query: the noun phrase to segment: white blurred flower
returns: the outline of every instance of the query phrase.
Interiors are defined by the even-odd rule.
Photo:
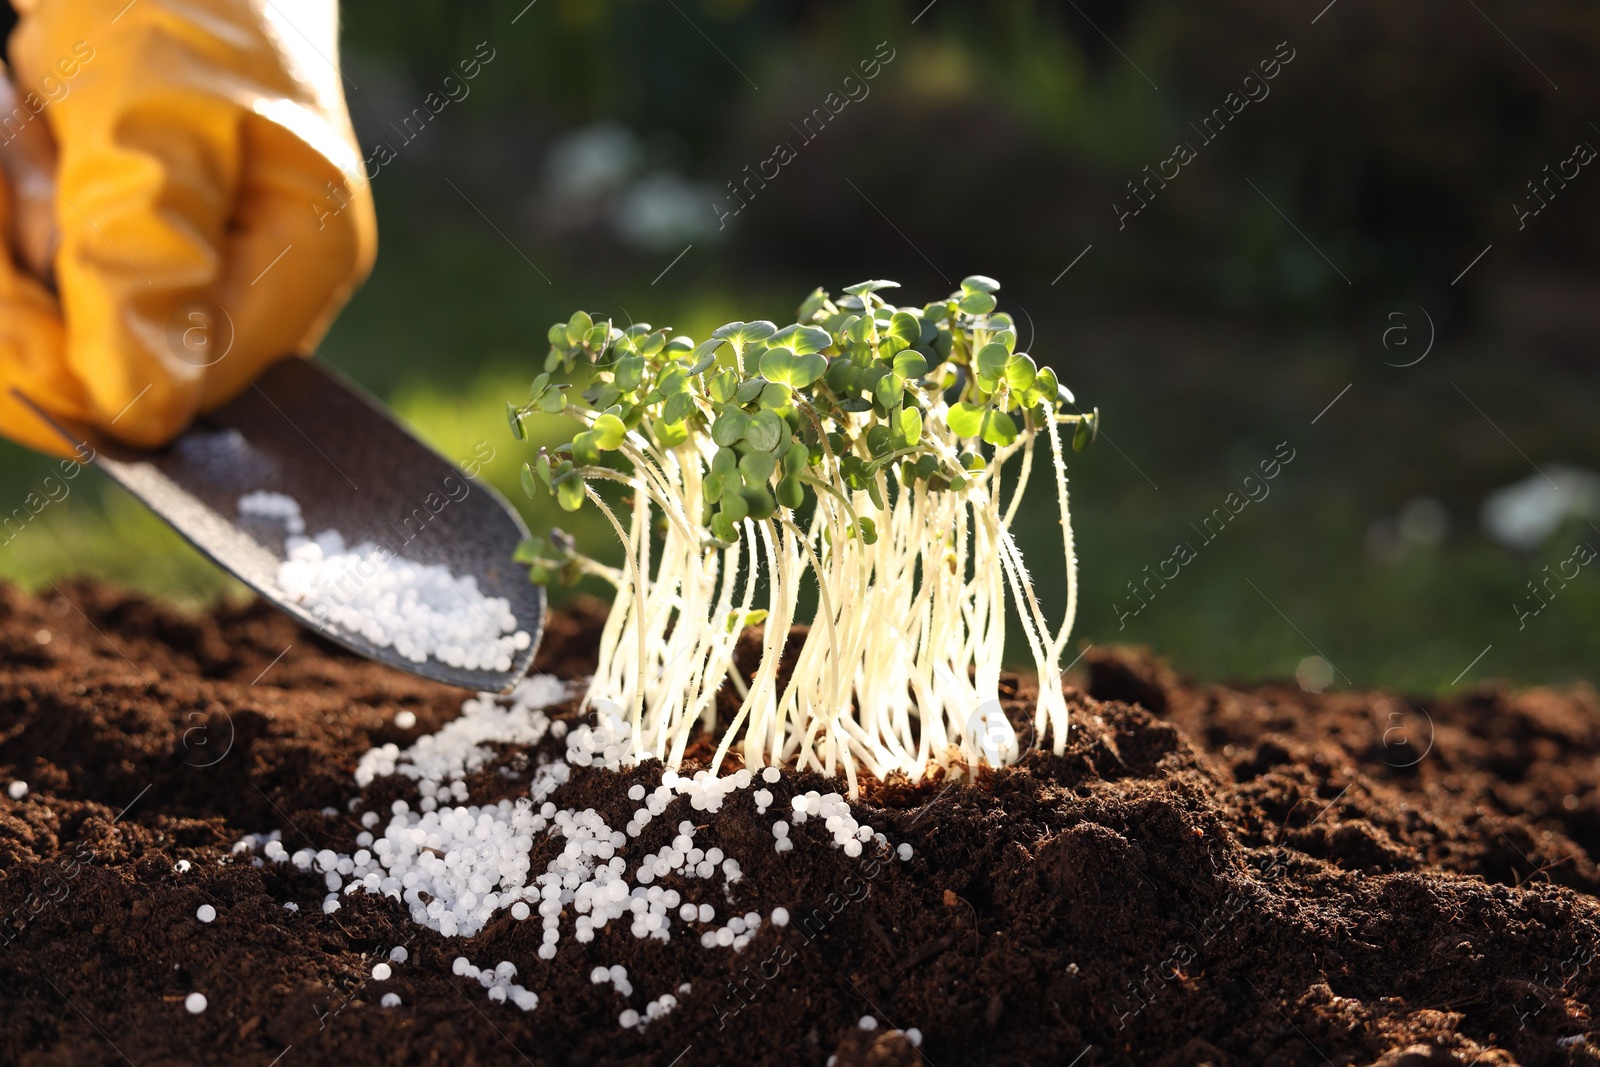
[[[558,204],[584,201],[609,195],[621,189],[638,165],[642,154],[637,138],[630,130],[616,122],[602,121],[567,133],[551,146],[545,162],[546,197]]]
[[[1484,502],[1481,519],[1484,529],[1498,542],[1511,549],[1529,551],[1539,548],[1570,517],[1600,518],[1600,474],[1570,465],[1554,464],[1520,481],[1492,492]]]
[[[660,251],[677,249],[683,242],[706,238],[716,231],[713,204],[716,194],[706,185],[689,181],[674,173],[658,173],[645,178],[627,190],[615,214],[615,226],[623,239],[639,247]]]

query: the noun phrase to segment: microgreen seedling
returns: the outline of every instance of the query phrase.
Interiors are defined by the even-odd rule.
[[[1059,666],[1076,610],[1076,580],[1061,427],[1070,426],[1075,451],[1095,438],[1099,414],[1063,414],[1072,397],[1050,370],[1018,350],[1012,318],[996,309],[997,281],[972,275],[949,298],[920,307],[896,307],[882,296],[897,284],[875,280],[848,287],[837,300],[819,288],[802,303],[795,323],[729,322],[702,342],[641,323],[624,328],[581,311],[549,330],[550,352],[524,403],[507,405],[512,431],[521,440],[529,414],[566,412],[581,426],[568,443],[541,451],[523,469],[523,489],[572,511],[592,503],[625,546],[623,568],[603,566],[562,535],[529,541],[519,555],[537,582],[596,573],[617,586],[587,701],[624,708],[638,756],[652,755],[677,768],[698,722],[716,728],[716,693],[730,681],[742,703],[722,732],[714,766],[732,749],[751,767],[785,763],[846,775],[853,795],[861,768],[876,776],[978,762],[995,746],[971,735],[997,719],[972,713],[997,701],[1009,593],[1040,676],[1035,732],[1061,753],[1069,729]],[[1067,600],[1060,626],[1051,630],[1011,533],[1034,462],[1036,438],[1042,431],[1049,444],[1066,561]],[[765,622],[760,664],[748,680],[737,670],[733,654],[742,628]],[[781,686],[778,669],[792,625],[812,623]],[[626,485],[631,500],[625,522],[596,490],[607,481]],[[819,592],[815,618],[796,619],[798,595],[808,576]],[[1015,457],[1019,472],[1002,507],[1002,473]]]

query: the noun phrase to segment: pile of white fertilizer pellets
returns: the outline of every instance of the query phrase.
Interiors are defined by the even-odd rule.
[[[387,813],[364,811],[354,855],[304,849],[289,854],[277,831],[240,840],[233,851],[260,853],[255,862],[287,863],[324,876],[323,912],[338,911],[341,896],[357,892],[387,895],[405,904],[413,921],[449,938],[474,936],[499,912],[543,926],[538,960],[553,961],[563,943],[589,944],[602,927],[624,921],[635,938],[668,941],[686,934],[706,950],[740,952],[767,923],[782,929],[791,921],[788,909],[775,907],[769,916],[733,905],[742,865],[720,847],[698,843],[695,820],[681,817],[670,843],[646,853],[635,842],[646,827],[676,804],[680,813],[715,813],[755,783],[756,774],[747,769],[719,779],[702,770],[690,778],[666,769],[654,789],[635,782],[627,795],[638,805],[623,828],[613,828],[594,808],[561,808],[549,799],[570,777],[573,765],[619,771],[634,767],[628,724],[610,716],[569,730],[542,710],[569,697],[567,685],[555,678],[535,675],[523,680],[507,698],[485,693],[464,702],[461,716],[403,750],[391,743],[368,751],[357,764],[355,783],[363,788],[382,776],[400,776],[416,783],[416,801],[395,800]],[[485,805],[470,804],[465,779],[495,757],[492,745],[534,746],[548,735],[566,740],[565,758],[545,761],[533,770],[527,796]],[[834,847],[858,857],[867,843],[889,855],[889,841],[869,825],[859,825],[842,795],[812,791],[792,799],[793,822],[822,819]],[[533,1011],[538,995],[515,981],[520,971],[512,960],[481,968],[462,955],[454,960],[453,973],[480,982],[490,999]],[[691,990],[685,985],[618,1012],[619,1027],[639,1030],[672,1011]],[[624,967],[594,966],[592,982],[609,985],[626,1002],[635,994]],[[565,844],[542,872],[531,869],[535,840],[553,837]],[[700,903],[659,884],[671,876],[691,881]],[[758,813],[775,802],[770,788],[757,788],[750,800]],[[786,823],[775,823],[776,852],[793,849]],[[780,771],[769,766],[758,773],[767,787],[780,781]],[[902,843],[892,854],[909,860],[910,846]]]
[[[326,620],[381,647],[393,647],[402,657],[419,664],[431,657],[449,666],[474,670],[510,671],[514,654],[531,646],[531,635],[519,629],[507,599],[482,595],[473,576],[455,577],[446,567],[407,560],[368,540],[350,548],[338,530],[325,530],[308,539],[299,503],[287,494],[259,491],[243,495],[238,502],[239,515],[281,521],[288,534],[285,543],[287,559],[280,564],[277,579],[284,594]]]

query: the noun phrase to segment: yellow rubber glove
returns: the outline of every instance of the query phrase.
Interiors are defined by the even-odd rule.
[[[330,0],[17,0],[20,22],[8,46],[17,102],[0,117],[0,145],[11,179],[0,221],[33,271],[0,252],[0,434],[63,455],[61,440],[11,395],[14,388],[49,412],[82,421],[134,446],[155,447],[178,435],[196,414],[234,398],[269,364],[288,354],[309,354],[372,265],[376,247],[375,218],[365,168],[348,116],[337,58],[337,10]],[[19,181],[28,159],[48,158],[53,141],[54,171]],[[55,294],[33,276],[53,267]],[[31,212],[46,210],[55,227],[39,226]]]

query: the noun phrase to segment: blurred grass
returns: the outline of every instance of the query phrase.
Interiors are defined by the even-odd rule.
[[[51,583],[82,575],[96,577],[189,607],[202,607],[223,597],[249,597],[247,588],[213,566],[167,525],[96,471],[81,473],[70,496],[45,508],[0,549],[0,578],[32,590],[47,588]]]

